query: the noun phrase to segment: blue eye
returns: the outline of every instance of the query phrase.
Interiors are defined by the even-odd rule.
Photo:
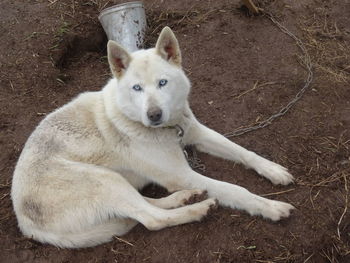
[[[159,87],[162,87],[166,85],[168,81],[165,79],[161,79],[159,82]]]
[[[142,91],[142,89],[140,85],[137,84],[132,87],[135,91]]]

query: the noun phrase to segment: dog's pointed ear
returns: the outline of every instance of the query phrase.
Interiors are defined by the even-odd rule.
[[[157,54],[161,56],[162,58],[175,65],[181,67],[182,60],[181,56],[181,52],[179,46],[178,41],[175,36],[173,32],[168,26],[164,27],[160,34],[156,44],[156,50]]]
[[[114,41],[110,40],[109,40],[107,45],[108,61],[112,72],[114,76],[118,79],[122,76],[130,64],[131,58],[130,54],[122,47]]]

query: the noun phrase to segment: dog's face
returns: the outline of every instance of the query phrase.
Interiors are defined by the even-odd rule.
[[[116,88],[116,105],[129,119],[139,122],[148,127],[160,127],[175,123],[177,118],[182,114],[182,110],[186,103],[190,88],[190,84],[181,67],[181,55],[177,40],[170,28],[166,27],[162,30],[155,48],[146,50],[141,50],[130,54],[125,50],[113,41],[109,41],[108,46],[108,59],[113,74],[118,80],[118,84]]]

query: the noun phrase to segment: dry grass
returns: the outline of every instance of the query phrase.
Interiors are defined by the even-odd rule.
[[[87,1],[87,4],[94,6],[97,8],[98,12],[100,12],[109,5],[112,1],[108,0],[89,0],[91,1]]]
[[[156,40],[157,35],[164,26],[169,26],[175,31],[180,28],[187,27],[199,27],[201,23],[203,23],[209,19],[215,13],[220,11],[218,10],[214,10],[204,11],[192,9],[185,11],[173,11],[175,10],[157,11],[152,9],[148,9],[146,17],[147,17],[147,23],[148,27],[146,35],[145,44],[146,47],[152,46]]]
[[[304,18],[300,23],[300,27],[303,31],[307,47],[313,59],[313,63],[318,70],[322,71],[323,75],[329,77],[333,80],[339,83],[350,83],[350,46],[344,39],[345,32],[342,32],[338,27],[336,22],[329,19],[326,11],[322,11],[322,13],[309,18]]]

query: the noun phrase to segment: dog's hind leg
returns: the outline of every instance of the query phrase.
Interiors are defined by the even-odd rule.
[[[163,228],[202,220],[201,219],[208,213],[210,209],[217,206],[217,202],[214,198],[210,198],[203,201],[193,204],[178,208],[172,209],[163,209],[152,205],[145,200],[148,204],[140,203],[138,207],[134,210],[129,211],[129,216],[143,224],[147,229],[152,230],[159,230]]]
[[[205,195],[205,191],[204,190],[196,189],[193,189],[189,190],[184,190],[178,191],[166,197],[157,199],[152,198],[144,197],[148,202],[155,206],[160,207],[158,208],[168,209],[180,207],[185,205],[193,199],[197,199],[197,198],[201,199]]]
[[[65,247],[74,248],[92,246],[112,240],[113,235],[124,235],[138,223],[128,216],[128,209],[132,209],[134,202],[142,201],[146,202],[133,186],[122,176],[114,171],[93,165],[63,160],[55,164],[51,170],[47,170],[48,175],[44,175],[36,178],[38,187],[34,193],[27,192],[16,206],[16,213],[20,228],[25,235],[44,243],[49,243],[59,247]]]
[[[201,220],[207,213],[210,208],[216,204],[215,199],[208,199],[201,202],[175,209],[163,209],[150,203],[121,175],[111,170],[93,165],[67,161],[63,161],[54,166],[55,171],[50,170],[51,176],[44,176],[38,179],[40,186],[35,194],[28,196],[22,200],[22,206],[17,209],[19,225],[24,234],[44,243],[50,243],[57,246],[75,248],[93,246],[111,240],[113,236],[125,234],[139,222],[151,230],[157,230],[162,228]],[[187,196],[186,191],[161,200],[158,204],[167,205],[171,203],[175,205],[182,202],[181,196]]]

